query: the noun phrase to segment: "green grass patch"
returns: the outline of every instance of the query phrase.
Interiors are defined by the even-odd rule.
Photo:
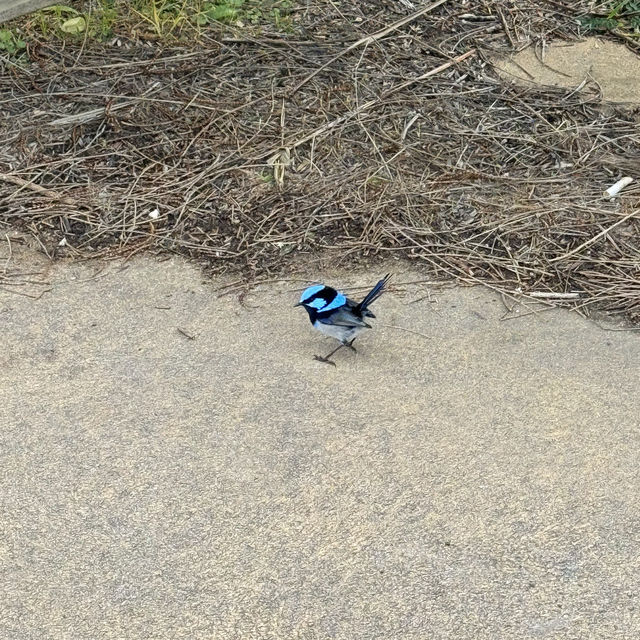
[[[11,56],[15,56],[22,53],[26,48],[26,42],[16,33],[10,29],[0,29],[0,52],[8,53]]]

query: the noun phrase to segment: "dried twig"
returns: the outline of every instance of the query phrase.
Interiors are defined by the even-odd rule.
[[[11,183],[20,187],[34,191],[46,196],[52,200],[73,206],[77,206],[78,202],[55,191],[43,187],[33,182],[28,181],[15,175],[0,173],[0,180]]]
[[[602,237],[610,233],[613,229],[639,214],[640,213],[640,209],[633,211],[619,219],[619,220],[609,226],[591,238],[570,251],[560,256],[550,259],[549,263],[554,263],[568,258],[578,253],[592,244]]]

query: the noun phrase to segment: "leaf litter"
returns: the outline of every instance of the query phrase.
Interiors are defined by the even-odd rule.
[[[205,30],[193,43],[122,39],[117,43],[29,43],[30,65],[5,64],[0,79],[0,224],[33,235],[48,254],[55,257],[104,258],[146,252],[178,253],[200,261],[212,272],[235,271],[247,282],[295,270],[301,256],[329,255],[334,263],[351,264],[394,256],[419,262],[429,277],[488,284],[505,294],[527,294],[585,310],[604,309],[640,323],[640,205],[637,175],[640,164],[640,132],[634,112],[604,105],[598,85],[590,81],[572,89],[520,86],[500,78],[489,63],[491,56],[534,44],[542,51],[551,39],[575,40],[582,36],[579,17],[592,3],[441,0],[431,4],[375,0],[297,3],[289,33],[274,28],[250,31],[229,26]],[[614,198],[604,198],[602,191],[626,175],[637,179]]]

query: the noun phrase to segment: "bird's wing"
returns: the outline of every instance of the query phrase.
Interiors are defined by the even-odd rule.
[[[345,306],[353,313],[360,314],[364,317],[376,318],[375,314],[371,310],[367,309],[363,310],[359,309],[359,303],[349,298],[347,298]]]
[[[349,327],[363,327],[370,328],[370,325],[366,323],[363,319],[355,315],[348,307],[344,306],[331,312],[331,314],[326,317],[322,317],[322,314],[319,314],[317,320],[323,324],[334,325]]]

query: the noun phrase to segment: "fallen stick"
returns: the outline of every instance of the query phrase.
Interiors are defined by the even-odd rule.
[[[551,299],[568,300],[579,299],[582,295],[578,292],[565,292],[567,293],[559,292],[524,292],[524,295],[534,298]]]
[[[85,124],[94,120],[102,118],[108,111],[111,112],[117,111],[136,103],[139,99],[129,99],[116,104],[112,105],[107,109],[107,107],[102,107],[59,118],[48,123],[51,127],[73,124]]]
[[[151,86],[138,97],[128,98],[118,103],[112,104],[87,111],[67,116],[61,117],[48,123],[49,126],[62,126],[72,124],[85,124],[96,119],[100,119],[108,113],[114,112],[130,106],[134,105],[155,92],[161,87],[161,82],[154,82]]]
[[[565,259],[577,253],[583,249],[589,246],[615,228],[629,219],[640,213],[640,209],[631,212],[612,225],[611,225],[574,249],[567,253],[552,259],[548,262],[553,263]]]
[[[59,201],[70,206],[76,206],[79,204],[71,199],[55,191],[48,189],[37,184],[9,174],[0,174],[0,179],[18,186],[32,190],[47,196],[53,200]]]

